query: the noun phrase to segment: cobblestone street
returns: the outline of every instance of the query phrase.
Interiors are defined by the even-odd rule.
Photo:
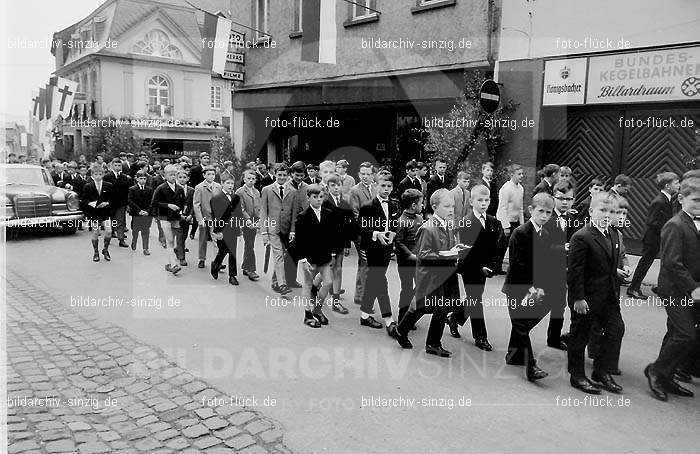
[[[13,271],[7,270],[7,381],[9,453],[46,453],[77,452],[81,453],[132,452],[165,453],[169,452],[244,453],[289,453],[282,440],[283,431],[279,424],[250,409],[229,404],[228,396],[169,361],[161,351],[139,342],[114,325],[79,315],[55,302],[48,290],[36,286]],[[210,406],[203,400],[214,398],[224,405]]]

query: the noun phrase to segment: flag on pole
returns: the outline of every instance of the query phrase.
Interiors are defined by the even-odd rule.
[[[210,69],[215,72],[223,75],[225,68],[226,60],[226,56],[228,52],[232,21],[226,18],[205,12],[203,35],[202,43],[203,47],[201,67],[206,69]]]
[[[38,118],[40,121],[44,120],[45,116],[46,96],[46,89],[44,88],[40,88],[39,91],[39,109]]]
[[[37,90],[33,90],[32,93],[32,117],[36,119],[38,119],[39,115],[40,104],[39,95],[39,91]]]
[[[54,105],[54,109],[57,117],[59,115],[64,119],[70,117],[71,109],[77,88],[77,82],[60,77],[58,77],[56,84],[56,93]]]
[[[302,12],[302,61],[335,64],[336,60],[337,34],[336,19],[336,0],[304,0]]]

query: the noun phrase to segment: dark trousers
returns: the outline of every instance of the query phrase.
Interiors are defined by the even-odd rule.
[[[652,265],[660,249],[660,242],[653,242],[645,241],[643,244],[642,255],[635,269],[632,280],[628,288],[630,290],[639,290],[644,279],[649,269]]]
[[[152,222],[152,216],[139,216],[137,215],[132,217],[131,221],[132,237],[132,244],[136,246],[139,234],[141,235],[142,243],[144,250],[149,250],[149,245],[150,229]]]
[[[176,238],[176,246],[175,251],[176,255],[179,260],[185,260],[186,239],[190,230],[190,223],[185,221],[180,221],[180,231]]]
[[[227,241],[223,239],[217,241],[218,252],[213,261],[214,267],[216,268],[220,267],[226,255],[228,255],[228,276],[237,276],[237,263],[236,259],[237,251],[237,238],[234,236],[232,241]],[[228,248],[230,244],[231,249]],[[185,233],[188,230],[184,230]]]
[[[437,308],[423,307],[416,309],[410,309],[406,312],[404,317],[401,318],[397,328],[399,333],[405,336],[420,319],[422,316],[432,312],[432,315],[426,339],[426,346],[436,347],[441,346],[441,341],[446,321],[446,314],[442,308]]]
[[[110,208],[110,218],[113,224],[113,232],[116,232],[116,236],[120,242],[124,240],[125,236],[126,218],[126,206],[119,206],[121,207]]]
[[[667,315],[667,331],[663,339],[660,351],[657,359],[653,365],[654,370],[662,377],[667,380],[672,378],[674,373],[679,366],[687,363],[689,357],[696,345],[698,334],[696,330],[692,306],[688,307],[686,302],[685,308],[680,302],[684,298],[683,296],[673,297],[676,305],[668,304],[668,298],[664,298],[664,304]],[[689,296],[685,301],[692,301]]]
[[[461,274],[465,290],[465,297],[463,310],[458,310],[454,312],[454,320],[459,326],[463,326],[467,319],[470,319],[473,339],[488,339],[487,330],[484,318],[484,312],[482,298],[486,279],[480,270],[469,270]]]
[[[531,307],[527,306],[520,306],[520,302],[525,295],[507,294],[509,303],[508,307],[511,324],[511,331],[506,359],[506,363],[512,365],[521,365],[532,366],[536,364],[529,334],[532,329],[542,320],[548,311],[543,302]]]
[[[298,260],[297,255],[295,252],[295,244],[289,242],[289,234],[284,234],[280,233],[279,235],[285,249],[284,264],[285,276],[287,285],[297,282],[298,266]]]
[[[571,308],[571,326],[567,353],[568,359],[568,372],[575,377],[585,377],[584,352],[589,340],[592,327],[596,324],[602,327],[603,333],[599,343],[599,350],[594,359],[594,370],[601,373],[605,373],[617,367],[619,360],[622,339],[624,335],[625,327],[620,311],[619,303],[611,302],[608,307],[598,311],[591,311],[587,314],[579,314]]]
[[[193,239],[198,230],[199,226],[199,225],[196,221],[194,222],[193,222],[191,226],[191,230],[189,234]],[[187,230],[184,230],[184,234],[186,235],[188,234]]]
[[[244,242],[244,250],[242,266],[242,270],[247,271],[256,271],[256,258],[255,253],[254,246],[256,235],[257,230],[243,227],[242,230],[242,234]]]
[[[399,299],[399,309],[398,320],[400,321],[409,309],[412,300],[415,294],[414,280],[416,267],[414,262],[403,262],[398,265],[398,271],[401,287]]]
[[[510,234],[506,235],[504,231],[499,239],[499,242],[497,252],[496,266],[498,269],[494,271],[502,270],[502,266],[505,255],[508,248],[509,241],[510,235],[516,228],[520,226],[520,222],[510,222]]]
[[[388,292],[388,283],[386,275],[391,256],[387,253],[369,251],[367,255],[368,267],[368,272],[361,307],[361,311],[368,314],[373,313],[374,301],[378,300],[382,317],[388,317],[392,315],[390,299]]]
[[[563,328],[566,305],[566,287],[561,288],[545,290],[545,303],[548,307],[550,316],[547,334],[547,344],[555,344],[561,342],[561,333]]]
[[[165,237],[164,231],[161,224],[161,220],[157,218],[156,217],[156,222],[158,233],[158,240],[161,244],[165,245],[166,242]]]

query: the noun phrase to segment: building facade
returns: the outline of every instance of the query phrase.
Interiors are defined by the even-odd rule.
[[[491,52],[499,2],[478,2],[463,0],[413,0],[409,1],[361,0],[355,4],[336,1],[337,44],[335,65],[301,61],[303,33],[303,2],[299,0],[254,0],[240,3],[233,20],[248,24],[272,36],[249,31],[245,40],[251,44],[246,51],[245,82],[233,91],[233,138],[237,151],[250,146],[269,162],[303,160],[317,162],[326,158],[346,158],[355,166],[365,160],[379,162],[420,158],[420,150],[409,138],[411,128],[420,124],[422,118],[448,112],[463,89],[465,74],[477,69],[488,73],[492,69]]]
[[[158,152],[163,155],[194,155],[208,148],[211,137],[230,131],[232,81],[225,79],[202,65],[203,49],[201,42],[204,15],[182,0],[108,0],[87,17],[54,35],[54,41],[60,44],[51,49],[56,59],[56,75],[78,82],[73,118],[65,120],[62,132],[66,146],[78,154],[84,149],[89,138],[91,121],[111,117],[132,123],[137,134],[144,139],[152,139]],[[194,1],[207,11],[227,11],[229,1]]]

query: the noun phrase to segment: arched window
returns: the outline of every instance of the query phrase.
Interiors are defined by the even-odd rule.
[[[171,113],[170,98],[170,86],[168,81],[164,76],[156,75],[149,79],[147,88],[148,92],[148,101],[149,113],[153,113],[161,116]]]
[[[171,44],[168,36],[162,30],[153,30],[145,34],[143,39],[137,42],[133,47],[133,52],[137,54],[148,55],[158,57],[174,59],[182,59],[182,54],[179,48]]]

